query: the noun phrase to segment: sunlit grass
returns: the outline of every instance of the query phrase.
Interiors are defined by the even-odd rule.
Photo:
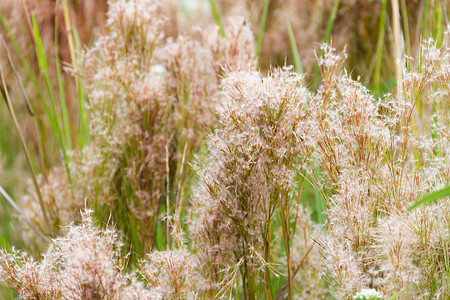
[[[433,295],[441,300],[449,295],[449,238],[448,183],[449,77],[448,12],[442,0],[413,3],[403,0],[357,1],[351,5],[345,1],[252,1],[232,2],[223,0],[167,2],[153,0],[111,1],[106,23],[83,31],[83,13],[99,16],[100,1],[75,5],[65,0],[50,9],[43,3],[24,1],[21,5],[22,23],[10,13],[8,4],[0,14],[1,33],[7,51],[0,51],[1,98],[0,115],[0,245],[1,251],[0,276],[11,288],[0,289],[0,298],[51,299],[90,299],[94,295],[109,299],[161,297],[165,299],[209,299],[220,298],[253,299],[366,299],[366,294],[375,299],[408,299]],[[367,22],[353,21],[357,9]],[[315,23],[304,25],[304,11]],[[316,59],[312,64],[305,52],[315,53]],[[196,11],[179,9],[179,5],[196,7]],[[93,42],[85,32],[96,32]],[[360,55],[368,44],[374,49]],[[236,11],[242,12],[244,18],[236,18]],[[194,14],[195,21],[182,13]],[[355,69],[368,71],[357,75]]]

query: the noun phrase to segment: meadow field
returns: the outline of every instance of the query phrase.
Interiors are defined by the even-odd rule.
[[[115,299],[367,299],[450,299],[450,29],[448,0],[30,0],[0,0],[0,299]]]

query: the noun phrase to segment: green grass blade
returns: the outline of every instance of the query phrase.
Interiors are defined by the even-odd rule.
[[[85,92],[84,85],[82,70],[81,43],[78,33],[74,27],[73,31],[74,35],[74,39],[76,50],[76,60],[78,73],[76,76],[77,94],[78,98],[79,114],[80,125],[79,126],[79,151],[82,156],[82,148],[90,142],[89,127],[89,120],[88,115],[86,111],[86,96]]]
[[[9,62],[12,70],[14,74],[19,85],[20,90],[27,106],[28,111],[31,116],[34,116],[34,111],[32,108],[24,88],[22,82],[21,78],[18,73],[14,65],[14,63],[8,50],[8,48],[5,40],[2,34],[0,34],[0,39]]]
[[[218,10],[214,0],[209,0],[210,5],[212,14],[216,24],[219,26],[219,32],[221,37],[225,37],[225,32],[221,18],[220,14]]]
[[[450,185],[448,185],[448,186],[442,189],[428,194],[410,206],[408,207],[408,211],[410,211],[422,205],[430,204],[431,203],[439,199],[445,198],[450,196]]]
[[[378,30],[378,36],[376,48],[376,60],[374,72],[373,87],[374,92],[380,92],[380,79],[382,60],[382,55],[384,43],[385,30],[386,22],[387,4],[387,0],[382,0],[381,12]]]
[[[28,112],[32,119],[36,133],[38,145],[39,163],[43,171],[45,168],[45,162],[43,146],[42,139],[42,135],[39,129],[39,124],[36,115],[23,85],[21,77],[18,72],[12,59],[5,40],[2,34],[0,34],[0,38],[2,45],[3,43],[4,50],[10,64],[10,66],[14,74],[19,85],[22,96],[27,107]],[[9,36],[14,48],[17,48],[18,50],[16,54],[19,56],[19,60],[23,59],[23,55],[14,38],[6,22],[0,13],[0,18]],[[42,94],[38,88],[37,81],[33,72],[30,70],[29,78],[37,90],[38,97],[42,97]],[[30,68],[26,62],[22,65],[25,69]]]
[[[44,77],[48,93],[50,100],[51,108],[51,112],[48,105],[44,99],[41,101],[44,105],[45,110],[49,120],[51,127],[59,142],[61,150],[63,156],[64,164],[69,184],[71,184],[71,180],[70,171],[68,167],[68,158],[65,144],[63,138],[61,127],[57,115],[55,102],[51,86],[50,80],[48,76],[47,67],[48,67],[46,57],[37,23],[34,15],[32,15],[33,33],[36,45],[36,54],[38,61],[39,67]]]
[[[139,236],[138,229],[136,224],[135,219],[131,214],[127,212],[128,220],[128,224],[130,224],[131,238],[132,245],[134,248],[134,252],[136,253],[137,257],[142,258],[145,254],[140,241]]]
[[[447,25],[444,24],[444,16],[446,16],[446,11],[443,3],[442,2],[439,4],[437,4],[436,11],[436,17],[435,17],[437,29],[436,30],[436,35],[437,47],[440,48],[442,47],[442,42],[443,44],[445,34],[444,33],[445,27],[448,26],[448,19],[447,21]]]
[[[334,4],[333,5],[331,13],[327,23],[326,31],[324,36],[323,43],[327,43],[329,41],[334,24],[337,14],[338,9],[340,4],[340,0],[335,0]]]
[[[36,45],[36,49],[39,67],[41,71],[45,74],[47,73],[47,64],[45,52],[43,47],[42,42],[36,20],[33,14],[32,16],[33,30],[33,34],[35,39]]]
[[[399,296],[402,294],[403,294],[404,290],[402,290],[398,292],[387,299],[388,300],[394,300]]]
[[[421,34],[422,34],[421,38],[422,40],[426,40],[429,36],[428,25],[429,6],[429,2],[430,1],[426,0],[424,1],[423,2],[423,12],[422,26],[422,30]]]
[[[7,252],[12,253],[12,249],[8,242],[7,243],[7,239],[0,235],[0,247],[1,249],[5,249]]]
[[[32,17],[33,23],[33,33],[35,37],[36,44],[36,54],[38,61],[39,66],[45,77],[47,77],[46,70],[46,65],[47,67],[45,56],[43,49],[38,27],[35,19],[33,15]],[[55,133],[57,132],[57,128],[55,126],[56,121],[54,119],[54,114],[50,111],[50,107],[46,102],[44,97],[40,98],[42,104],[43,104],[46,115],[48,118],[53,132]]]
[[[290,49],[293,57],[294,67],[296,72],[300,74],[303,74],[303,70],[301,61],[297,44],[293,30],[289,18],[286,18],[286,25],[288,30]]]
[[[269,8],[270,0],[265,0],[261,18],[259,30],[257,40],[255,55],[255,59],[257,59],[259,58],[261,49],[262,41],[264,33],[265,26],[267,19],[268,12]]]
[[[30,79],[34,87],[37,92],[40,92],[38,81],[34,72],[31,68],[24,56],[20,47],[19,46],[17,41],[11,29],[7,23],[5,18],[3,14],[0,11],[0,22],[5,30],[8,37],[12,44],[13,48],[19,59],[20,63],[25,70],[29,79]]]
[[[0,186],[0,193],[3,197],[13,208],[20,216],[23,216],[23,220],[29,225],[31,229],[35,231],[39,237],[43,239],[44,242],[50,242],[48,238],[35,226],[34,226],[32,222],[24,217],[25,216],[23,212],[20,208],[16,203],[4,189]]]
[[[331,13],[328,20],[326,29],[325,34],[323,39],[323,43],[328,43],[336,17],[338,9],[340,4],[340,0],[335,0],[332,9]],[[317,83],[320,69],[318,64],[317,63],[315,70],[314,75],[311,86],[314,91],[317,87]],[[323,55],[323,50],[321,50],[318,57],[320,62],[320,60]]]
[[[59,45],[58,32],[59,31],[55,30],[55,57],[57,76],[58,87],[60,100],[61,111],[61,115],[62,119],[66,145],[68,150],[71,151],[72,149],[72,141],[70,129],[70,125],[66,101],[64,85],[62,77],[62,74],[60,60],[58,56],[59,52]],[[57,18],[56,21],[57,23]]]
[[[0,248],[6,249],[9,253],[11,251],[10,242],[12,233],[11,218],[9,211],[7,209],[3,209],[3,211],[0,216],[0,222],[1,220],[0,229]],[[0,203],[2,206],[6,206],[5,205],[2,200]],[[0,195],[3,189],[0,185]]]
[[[406,0],[401,0],[400,2],[400,6],[401,16],[403,24],[403,30],[405,47],[406,55],[410,56],[412,52],[411,46],[411,42],[409,26],[408,10],[407,9]]]

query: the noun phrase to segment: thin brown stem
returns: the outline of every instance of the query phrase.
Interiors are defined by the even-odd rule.
[[[43,200],[43,196],[41,192],[37,178],[28,150],[25,140],[16,117],[16,115],[8,93],[4,79],[3,73],[0,69],[1,84],[0,88],[3,96],[5,100],[12,119],[20,138],[23,150],[24,150],[28,166],[29,166],[32,176],[32,180],[35,187],[39,202],[40,206],[44,219],[47,230],[50,230],[50,224],[45,207],[44,201]]]

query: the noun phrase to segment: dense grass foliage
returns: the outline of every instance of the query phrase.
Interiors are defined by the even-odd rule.
[[[152,0],[4,1],[0,5],[0,200],[0,298],[41,299],[449,299],[450,295],[450,219],[449,186],[450,164],[450,31],[446,1],[365,0],[275,1],[177,0],[165,1]]]

